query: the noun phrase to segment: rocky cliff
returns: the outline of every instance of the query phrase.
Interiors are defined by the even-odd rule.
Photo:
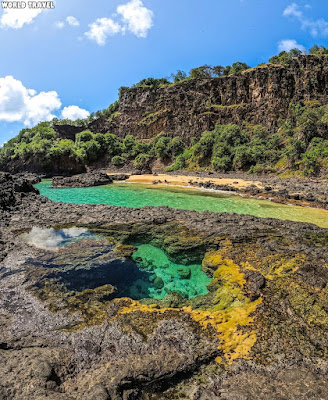
[[[101,133],[110,132],[122,137],[128,134],[132,134],[140,139],[149,139],[163,132],[167,135],[174,136],[179,135],[188,143],[192,137],[199,137],[203,131],[213,129],[216,124],[234,123],[239,124],[245,121],[252,124],[262,124],[273,131],[278,125],[280,120],[287,116],[290,103],[306,102],[316,100],[323,104],[327,104],[328,86],[328,58],[310,55],[294,58],[288,67],[282,65],[268,64],[256,67],[235,75],[209,79],[193,79],[163,87],[138,87],[122,90],[118,110],[109,118],[101,118],[93,122],[89,127],[92,131]]]

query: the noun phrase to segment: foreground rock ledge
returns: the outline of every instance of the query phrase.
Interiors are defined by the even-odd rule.
[[[327,308],[328,258],[327,253],[328,231],[312,225],[228,214],[201,213],[163,208],[131,209],[98,205],[81,205],[53,203],[38,195],[30,185],[16,185],[14,177],[0,175],[0,261],[0,399],[182,399],[328,399],[326,380],[328,369],[328,313]],[[128,245],[132,239],[143,240],[163,248],[171,259],[184,263],[196,259],[203,259],[203,270],[213,278],[209,294],[190,301],[170,296],[162,301],[145,301],[141,303],[127,299],[99,301],[94,290],[86,299],[77,292],[67,300],[50,288],[41,294],[39,284],[45,277],[45,267],[30,269],[29,261],[47,252],[29,245],[18,235],[34,227],[57,227],[78,225],[109,238],[118,246]]]

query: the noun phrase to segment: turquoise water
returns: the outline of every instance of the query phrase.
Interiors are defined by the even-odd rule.
[[[67,290],[81,292],[87,289],[94,289],[110,283],[115,289],[112,298],[129,297],[136,300],[148,298],[163,299],[170,293],[177,293],[184,298],[188,299],[208,293],[207,286],[212,280],[203,272],[200,264],[186,266],[177,264],[169,260],[164,251],[149,244],[136,245],[137,249],[131,259],[122,259],[117,257],[115,246],[107,243],[102,236],[93,235],[86,229],[75,227],[58,230],[51,228],[43,228],[33,227],[29,233],[25,233],[20,236],[32,246],[50,251],[51,256],[47,258],[41,255],[41,259],[29,259],[29,263],[37,268],[41,266],[47,270],[52,282],[56,281],[64,286]]]
[[[279,204],[264,200],[250,199],[235,195],[211,191],[207,191],[178,187],[172,187],[168,186],[162,187],[142,184],[120,183],[116,183],[111,185],[85,188],[70,188],[54,189],[50,188],[51,180],[46,180],[35,186],[40,190],[41,194],[54,201],[58,201],[81,204],[103,204],[139,208],[145,206],[167,206],[173,208],[200,211],[209,211],[219,213],[229,213],[246,214],[261,217],[312,223],[322,227],[328,228],[328,211],[319,209],[309,208]]]
[[[150,273],[149,278],[152,283],[151,286],[146,282],[141,279],[135,282],[133,287],[130,288],[130,297],[137,299],[144,297],[159,299],[163,299],[168,293],[178,293],[184,298],[191,298],[208,293],[207,286],[212,280],[202,271],[201,265],[189,265],[187,266],[176,264],[170,261],[165,253],[160,249],[148,244],[137,245],[138,250],[133,254],[133,258],[139,268]],[[145,295],[139,294],[145,292]]]

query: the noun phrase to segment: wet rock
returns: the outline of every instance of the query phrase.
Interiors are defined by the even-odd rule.
[[[108,174],[108,177],[114,181],[124,181],[129,178],[130,175],[128,174]]]
[[[69,177],[55,177],[53,178],[51,187],[55,188],[76,187],[87,187],[105,185],[111,184],[113,182],[113,178],[104,173],[98,172],[94,172],[92,173],[86,173]]]

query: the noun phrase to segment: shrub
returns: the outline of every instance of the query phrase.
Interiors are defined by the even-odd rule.
[[[171,148],[172,139],[168,137],[162,136],[161,138],[160,136],[156,142],[154,149],[155,153],[155,155],[163,160],[169,159],[171,156],[171,151],[170,146]]]
[[[134,163],[134,167],[140,170],[143,170],[149,168],[149,165],[152,158],[150,155],[146,154],[139,154],[135,159]]]
[[[113,164],[118,167],[120,167],[124,165],[126,161],[126,159],[120,156],[114,156],[112,159]]]
[[[221,157],[216,155],[212,158],[212,162],[211,163],[214,170],[219,171],[225,172],[231,169],[231,158],[228,156],[223,156]]]

